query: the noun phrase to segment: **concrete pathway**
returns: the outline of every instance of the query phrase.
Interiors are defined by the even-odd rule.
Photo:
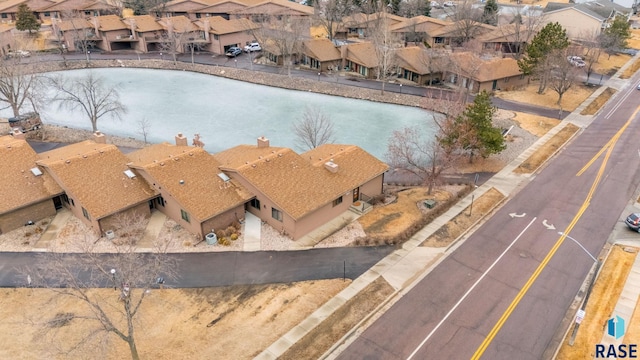
[[[66,224],[72,215],[71,211],[64,207],[59,209],[51,222],[36,244],[34,246],[34,251],[45,251],[49,248],[52,241],[56,239],[59,232]]]
[[[620,316],[625,322],[624,330],[628,329],[637,302],[640,296],[640,255],[637,255],[627,278],[624,287],[612,314],[612,317]],[[624,341],[624,336],[617,339],[607,333],[607,326],[605,326],[600,344],[603,344],[607,350],[610,344],[617,346],[623,343],[629,343]]]
[[[244,235],[244,244],[243,251],[261,251],[261,220],[256,216],[248,212],[245,212]]]
[[[144,231],[143,238],[137,243],[138,250],[146,252],[154,248],[154,243],[158,237],[160,233],[167,218],[166,215],[159,211],[155,210],[151,214],[149,221]]]

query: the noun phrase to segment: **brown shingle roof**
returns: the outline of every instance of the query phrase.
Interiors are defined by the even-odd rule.
[[[259,26],[248,19],[237,19],[227,20],[221,17],[217,16],[216,17],[212,17],[209,23],[209,32],[213,34],[219,35],[237,33],[260,28]]]
[[[128,29],[128,25],[123,22],[119,16],[115,15],[107,15],[103,16],[97,16],[97,20],[99,24],[99,31],[111,31],[115,30]]]
[[[346,27],[366,27],[368,23],[378,19],[382,16],[383,17],[389,20],[389,25],[392,26],[398,23],[408,20],[407,18],[388,13],[379,13],[369,14],[361,13],[357,13],[343,18],[341,24]]]
[[[232,181],[226,184],[218,175],[220,163],[211,155],[201,148],[184,146],[175,146],[164,143],[155,145],[135,152],[129,155],[133,162],[130,166],[137,169],[141,169],[151,176],[157,184],[170,194],[182,207],[194,217],[203,221],[215,216],[229,209],[243,204],[253,197],[246,189]]]
[[[369,68],[376,68],[378,65],[377,56],[374,45],[368,41],[363,43],[356,43],[347,45],[347,50],[346,59]]]
[[[210,6],[208,6],[192,11],[195,13],[230,13],[237,10],[242,9],[248,6],[247,4],[239,1],[231,0],[225,0],[216,3]]]
[[[236,11],[233,13],[240,14],[269,15],[274,15],[285,14],[305,16],[310,16],[314,14],[314,8],[309,6],[299,4],[295,2],[284,0],[267,0]]]
[[[8,135],[0,137],[0,170],[3,174],[0,178],[0,214],[38,202],[48,199],[63,192],[60,187],[49,174],[41,170],[43,174],[38,176],[35,175],[29,170],[36,167],[37,154],[29,145],[26,141],[14,138]]]
[[[491,31],[496,30],[494,26],[473,21],[465,20],[461,20],[449,24],[433,30],[430,36],[435,37],[457,37],[461,36],[461,33],[467,29],[470,29],[470,35],[476,36],[476,37]]]
[[[38,164],[48,169],[58,180],[69,196],[76,199],[89,213],[92,219],[99,219],[148,200],[156,195],[155,191],[139,176],[131,178],[124,174],[129,160],[116,146],[109,144],[99,144],[88,140],[39,154]]]
[[[283,211],[297,220],[341,196],[346,192],[355,188],[383,173],[389,167],[357,146],[339,145],[325,145],[300,155],[287,148],[259,148],[255,146],[242,145],[214,155],[222,163],[222,167],[236,172],[269,198]],[[324,163],[331,159],[339,166],[338,172],[334,173],[324,168]],[[252,159],[248,164],[241,161],[248,158]],[[252,156],[241,156],[248,153]],[[256,158],[259,153],[262,158]]]
[[[198,30],[198,27],[186,16],[181,15],[179,16],[175,16],[168,18],[166,18],[159,20],[160,24],[166,29],[167,29],[171,26],[175,32],[179,33],[183,33]]]
[[[505,24],[507,25],[502,25],[491,31],[482,35],[477,37],[477,40],[484,42],[513,42],[517,40],[521,42],[525,42],[533,38],[538,32],[538,31],[527,29],[525,25],[520,25],[519,29],[516,28],[516,24]]]
[[[93,28],[93,25],[88,21],[84,19],[80,18],[73,18],[75,19],[65,20],[60,22],[56,25],[60,30],[64,32],[66,31],[86,29]]]
[[[498,58],[482,59],[470,53],[452,53],[450,59],[457,65],[454,67],[461,69],[462,75],[467,76],[477,81],[482,82],[490,81],[515,76],[522,74],[516,60],[512,58]]]
[[[328,39],[314,39],[312,40],[308,40],[303,42],[304,50],[305,54],[322,62],[327,61],[339,60],[341,57],[340,50],[337,49],[333,42]]]
[[[437,29],[452,23],[450,21],[442,20],[421,15],[420,15],[395,24],[389,27],[392,32],[415,32],[426,33],[428,34]]]
[[[437,55],[433,52],[429,53],[431,50],[426,49],[416,46],[402,48],[397,50],[396,55],[398,65],[403,68],[411,71],[417,74],[424,75],[433,72],[440,71],[440,67],[436,66]]]
[[[156,18],[150,15],[141,15],[137,16],[133,16],[124,20],[129,22],[134,21],[136,26],[136,31],[140,32],[144,32],[155,31],[163,30],[163,28],[156,20]]]
[[[0,2],[0,12],[5,13],[17,13],[18,6],[25,3],[34,11],[51,6],[56,3],[54,1],[42,0],[9,0]]]

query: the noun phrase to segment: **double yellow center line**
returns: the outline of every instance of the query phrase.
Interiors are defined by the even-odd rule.
[[[565,239],[566,235],[568,235],[586,210],[599,183],[606,168],[607,163],[615,145],[622,134],[630,124],[640,110],[640,105],[622,127],[600,150],[575,176],[581,176],[606,150],[606,154],[597,174],[584,202],[571,222],[563,232],[563,235],[559,238],[511,303],[471,358],[473,360],[477,360],[481,357],[511,314],[551,259]]]

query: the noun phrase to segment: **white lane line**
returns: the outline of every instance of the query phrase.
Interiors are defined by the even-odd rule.
[[[424,339],[407,358],[407,360],[411,360],[430,338],[448,318],[466,298],[483,279],[510,249],[519,239],[536,220],[538,217],[534,217],[531,221],[502,253],[471,287],[468,290],[450,310],[445,316]]]
[[[605,119],[608,119],[621,105],[634,91],[637,87],[639,85],[634,85],[634,86],[633,90],[629,91],[623,98],[619,100],[613,108],[605,115]]]

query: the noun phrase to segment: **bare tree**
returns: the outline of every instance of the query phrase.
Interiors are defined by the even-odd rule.
[[[138,128],[138,132],[143,138],[144,143],[146,144],[149,142],[147,141],[151,125],[151,124],[147,117],[143,117],[137,121]]]
[[[561,103],[563,95],[573,86],[577,79],[578,68],[576,67],[567,60],[567,55],[571,52],[566,49],[562,50],[556,50],[548,57],[552,67],[548,84],[558,95],[558,100],[556,104],[560,107],[560,114],[562,114],[562,103]]]
[[[309,35],[310,20],[306,17],[296,16],[285,14],[279,15],[265,15],[260,27],[250,31],[268,52],[270,48],[274,49],[282,59],[283,65],[286,70],[287,75],[291,77],[291,70],[294,60],[294,56],[298,53],[301,46],[301,41]]]
[[[51,252],[42,254],[42,259],[24,270],[31,282],[31,286],[48,288],[60,296],[74,298],[85,305],[84,309],[75,308],[64,314],[59,314],[43,322],[44,331],[48,332],[60,326],[60,322],[68,323],[73,320],[94,325],[91,331],[85,333],[77,342],[61,344],[63,353],[78,351],[96,341],[106,341],[111,333],[128,344],[132,359],[140,359],[136,343],[136,330],[140,330],[139,312],[145,300],[154,288],[162,288],[165,282],[177,279],[176,258],[167,256],[166,251],[169,242],[157,244],[153,253],[139,253],[131,241],[125,241],[120,245],[114,245],[116,254],[103,254],[95,251],[95,239],[80,237],[73,241],[83,253],[73,256],[63,253]],[[114,287],[114,296],[104,296],[105,292],[95,291],[95,288],[105,288]],[[131,217],[128,227],[140,227],[140,217]]]
[[[91,122],[93,131],[97,130],[97,123],[99,119],[105,116],[110,116],[117,119],[121,119],[122,115],[127,112],[126,107],[121,103],[118,91],[118,86],[108,87],[104,82],[103,78],[96,76],[92,71],[85,76],[75,79],[66,78],[61,75],[55,75],[48,78],[50,86],[57,92],[51,100],[59,103],[59,107],[65,107],[71,110],[81,110],[88,117]]]
[[[524,8],[517,8],[517,13],[509,20],[509,24],[501,25],[498,27],[503,35],[508,41],[504,47],[506,47],[506,52],[514,54],[516,59],[520,59],[525,50],[526,46],[544,25],[543,21],[543,17],[534,11],[533,7],[527,7],[525,11]]]
[[[593,72],[593,67],[598,61],[603,51],[600,40],[600,36],[599,32],[592,32],[581,36],[581,46],[578,50],[574,51],[577,54],[581,54],[583,59],[585,63],[583,70],[587,73],[587,77],[585,83],[589,83],[590,76]]]
[[[377,62],[376,73],[377,80],[381,81],[381,92],[384,96],[385,87],[385,83],[388,78],[392,76],[397,67],[396,51],[401,46],[398,41],[396,36],[391,33],[388,15],[384,11],[372,15],[374,18],[369,29],[369,36],[374,47]]]
[[[7,108],[11,108],[14,116],[19,115],[22,108],[27,104],[31,105],[32,110],[37,111],[37,105],[41,103],[42,79],[40,75],[28,73],[23,65],[19,65],[19,58],[11,58],[4,60],[0,60],[0,102],[5,103]]]
[[[334,32],[337,25],[341,23],[342,19],[352,13],[353,4],[348,0],[323,0],[323,1],[314,1],[315,12],[315,16],[325,30],[329,39],[333,40],[335,36]]]
[[[335,133],[332,121],[322,110],[316,107],[312,107],[306,106],[302,118],[299,122],[293,124],[292,130],[295,135],[297,146],[305,150],[315,148],[323,144],[332,143],[335,137]]]
[[[455,24],[455,32],[456,38],[452,40],[458,44],[451,44],[452,46],[464,43],[478,36],[482,26],[481,22],[483,18],[483,13],[481,9],[474,7],[474,2],[470,0],[464,0],[459,2],[449,15],[451,19]]]

